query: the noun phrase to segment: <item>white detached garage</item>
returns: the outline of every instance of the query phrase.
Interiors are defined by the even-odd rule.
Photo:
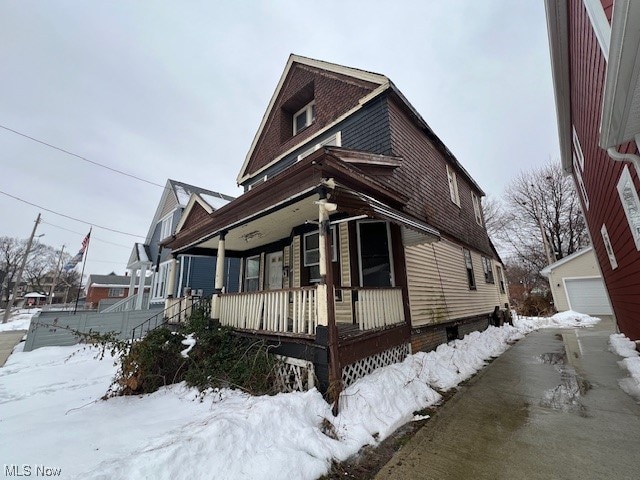
[[[560,311],[572,310],[582,313],[593,315],[612,315],[612,309],[604,283],[592,247],[588,247],[562,259],[555,263],[546,267],[541,272],[549,281],[556,309]]]

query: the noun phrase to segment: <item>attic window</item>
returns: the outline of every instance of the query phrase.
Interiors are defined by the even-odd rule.
[[[316,114],[315,101],[312,101],[293,115],[293,135],[295,135],[303,130],[309,126],[314,122],[316,118]]]

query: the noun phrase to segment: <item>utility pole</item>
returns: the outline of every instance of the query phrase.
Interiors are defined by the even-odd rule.
[[[41,214],[39,213],[36,220],[30,237],[27,244],[26,250],[19,269],[17,273],[16,279],[13,290],[11,298],[7,304],[4,315],[2,323],[7,323],[14,302],[17,294],[17,290],[21,280],[24,268],[26,264],[27,258],[30,252],[31,248],[38,224],[40,223]]]
[[[65,245],[63,245],[61,249],[59,257],[56,268],[56,272],[55,277],[51,286],[49,294],[48,304],[51,305],[53,300],[54,294],[54,290],[59,278],[61,270],[61,263],[63,256]]]

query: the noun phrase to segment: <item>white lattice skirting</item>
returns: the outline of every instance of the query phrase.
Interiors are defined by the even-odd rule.
[[[312,362],[290,357],[282,356],[278,355],[278,359],[282,360],[280,367],[276,373],[276,383],[279,390],[283,392],[304,391],[311,389],[315,386],[315,375],[314,366]]]
[[[371,356],[367,357],[342,368],[342,381],[345,388],[350,385],[360,378],[374,371],[375,369],[396,363],[402,362],[410,353],[410,344],[405,343]]]

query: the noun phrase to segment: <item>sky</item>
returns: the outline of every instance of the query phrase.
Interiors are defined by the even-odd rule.
[[[285,0],[277,2],[146,1],[124,2],[26,0],[0,3],[0,127],[0,236],[27,238],[40,211],[44,222],[38,226],[39,241],[75,253],[92,224],[93,231],[84,274],[123,273],[134,242],[144,240],[162,194],[162,186],[170,178],[234,196],[242,194],[235,181],[269,101],[291,53],[376,72],[390,78],[490,197],[501,197],[506,186],[519,172],[560,158],[543,2],[503,0],[383,2]],[[99,167],[4,129],[12,129],[80,156],[148,181],[141,181]],[[9,198],[5,193],[35,204],[40,208]],[[43,208],[84,221],[79,222],[47,211]]]
[[[402,362],[380,368],[347,387],[341,395],[339,415],[334,416],[318,389],[275,395],[252,396],[239,390],[217,389],[204,395],[182,383],[166,386],[151,394],[113,397],[105,401],[98,401],[109,389],[118,370],[118,363],[107,350],[104,360],[98,360],[97,350],[80,346],[49,347],[23,352],[23,342],[0,370],[0,401],[3,407],[0,431],[5,442],[0,446],[3,462],[9,466],[30,466],[35,477],[37,465],[60,470],[61,478],[104,479],[152,478],[157,479],[211,478],[240,479],[316,479],[328,472],[332,461],[343,461],[355,454],[365,445],[376,445],[405,423],[429,417],[413,413],[438,404],[443,397],[433,389],[448,391],[469,378],[526,333],[545,324],[571,326],[581,319],[600,320],[573,312],[564,312],[548,319],[536,318],[516,319],[515,324],[473,333],[428,353],[419,352]],[[12,322],[28,327],[31,314],[14,315]],[[61,432],[65,439],[64,448],[51,448],[60,443]],[[189,346],[180,352],[187,358]],[[559,316],[564,316],[565,321],[553,322]]]

